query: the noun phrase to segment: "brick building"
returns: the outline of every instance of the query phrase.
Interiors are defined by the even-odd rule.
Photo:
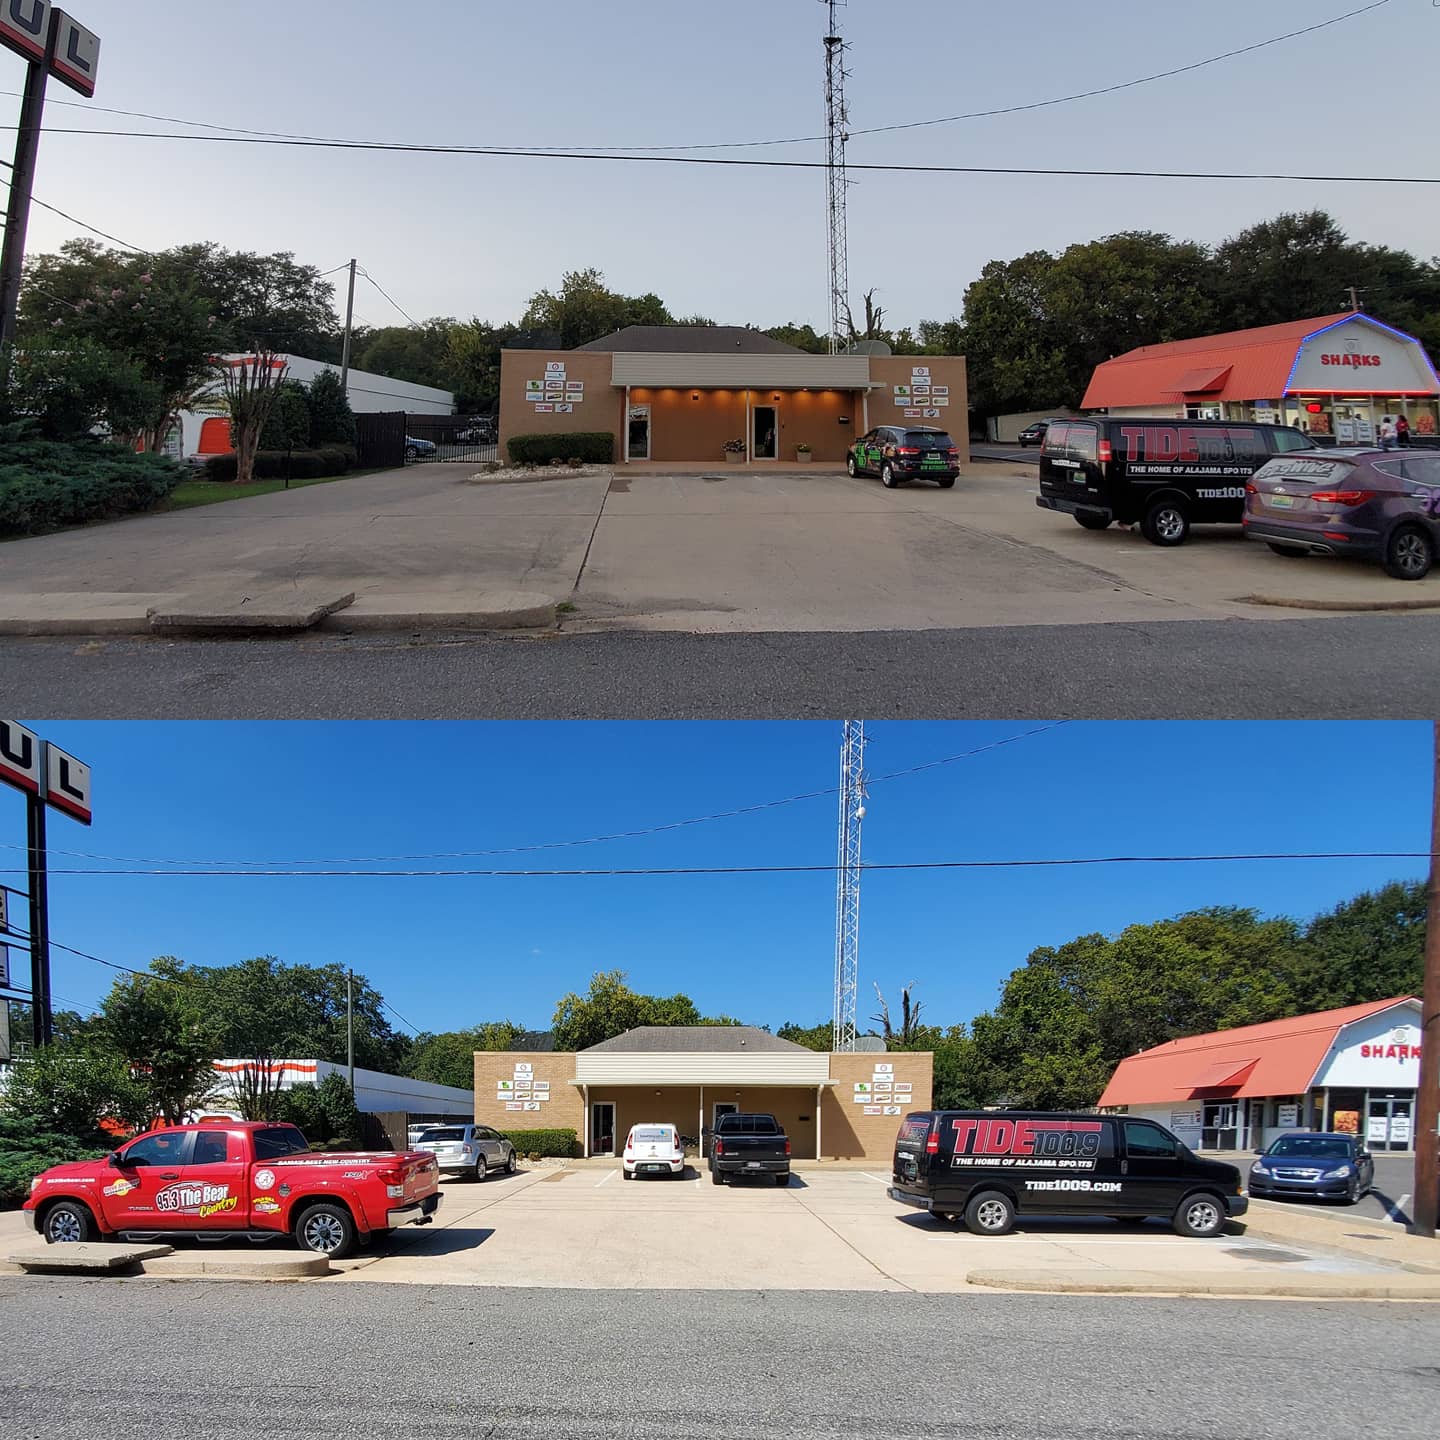
[[[720,1114],[738,1110],[773,1112],[791,1140],[794,1158],[890,1160],[901,1115],[931,1107],[933,1056],[928,1052],[818,1053],[750,1026],[640,1027],[579,1052],[537,1050],[475,1053],[475,1120],[501,1130],[574,1128],[585,1156],[618,1154],[629,1128],[641,1122],[673,1123],[682,1135],[700,1138]]]

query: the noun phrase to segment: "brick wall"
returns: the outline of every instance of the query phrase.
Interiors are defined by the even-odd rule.
[[[616,456],[618,460],[624,434],[623,415],[624,392],[611,386],[612,355],[600,352],[501,350],[499,441],[501,459],[508,459],[506,444],[514,435],[574,432],[608,432],[616,436]],[[584,388],[578,395],[572,391],[568,400],[564,391],[539,392],[560,396],[560,400],[547,399],[544,403],[571,403],[573,412],[536,411],[533,402],[527,399],[527,382],[545,382],[547,361],[565,365],[565,382],[580,382]]]
[[[968,436],[969,432],[967,367],[964,356],[875,356],[870,359],[871,381],[878,387],[871,390],[868,399],[868,423],[872,428],[880,424],[912,424],[947,429],[961,451],[962,465],[969,462]],[[948,405],[928,407],[940,409],[939,417],[906,417],[906,409],[926,408],[921,397],[900,397],[906,403],[895,403],[894,386],[910,386],[915,383],[912,371],[916,366],[929,368],[929,383],[947,388]]]
[[[834,1084],[826,1088],[821,1130],[822,1158],[858,1159],[888,1162],[893,1154],[894,1139],[903,1114],[932,1107],[933,1057],[932,1052],[855,1053],[830,1055],[830,1074]],[[891,1077],[891,1098],[887,1101],[873,1088],[878,1082],[876,1066],[891,1066],[879,1075]],[[910,1084],[910,1092],[894,1092],[894,1083]],[[855,1092],[857,1082],[873,1087],[867,1092]],[[879,1107],[881,1114],[867,1115],[866,1109]],[[883,1114],[885,1108],[898,1108],[899,1114]]]
[[[475,1120],[503,1132],[526,1129],[571,1128],[580,1140],[583,1124],[583,1107],[578,1087],[570,1083],[576,1073],[574,1052],[483,1052],[475,1052]],[[529,1064],[532,1083],[532,1104],[539,1104],[535,1110],[507,1110],[507,1104],[525,1104],[523,1100],[501,1099],[500,1082],[516,1085],[516,1064]],[[533,1081],[548,1083],[548,1101],[538,1102],[533,1100]]]

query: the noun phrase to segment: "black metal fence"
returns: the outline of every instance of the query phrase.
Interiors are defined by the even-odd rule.
[[[359,462],[363,468],[394,468],[413,463],[480,463],[499,459],[494,422],[487,419],[459,416],[423,415],[393,412],[356,415]]]

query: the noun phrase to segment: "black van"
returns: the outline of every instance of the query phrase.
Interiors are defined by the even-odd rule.
[[[1197,1237],[1217,1236],[1228,1219],[1244,1214],[1248,1207],[1236,1166],[1198,1158],[1172,1134],[1154,1121],[1126,1116],[1007,1110],[914,1112],[904,1118],[897,1136],[889,1198],[953,1222],[961,1218],[976,1235],[1004,1235],[1019,1215],[1106,1216],[1128,1221],[1156,1215],[1171,1220],[1178,1234]]]
[[[1242,523],[1247,480],[1274,455],[1315,448],[1308,437],[1293,427],[1216,421],[1097,417],[1051,421],[1040,452],[1038,507],[1071,514],[1086,529],[1103,530],[1113,522],[1140,524],[1145,538],[1160,546],[1183,544],[1192,523]]]

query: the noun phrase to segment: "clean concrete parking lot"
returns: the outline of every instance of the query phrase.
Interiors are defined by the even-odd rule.
[[[1285,561],[1242,538],[1237,527],[1210,527],[1179,550],[1158,549],[1129,531],[1089,532],[1034,505],[1034,468],[978,465],[948,492],[921,483],[894,490],[815,467],[780,473],[617,473],[493,485],[452,466],[426,465],[193,510],[8,543],[0,548],[0,629],[15,629],[27,617],[97,615],[115,627],[200,588],[315,588],[356,594],[356,605],[329,622],[340,627],[385,615],[442,629],[474,610],[477,593],[531,592],[574,607],[563,628],[731,632],[850,632],[1281,617],[1440,600],[1440,579],[1403,586],[1370,567],[1325,560]]]

